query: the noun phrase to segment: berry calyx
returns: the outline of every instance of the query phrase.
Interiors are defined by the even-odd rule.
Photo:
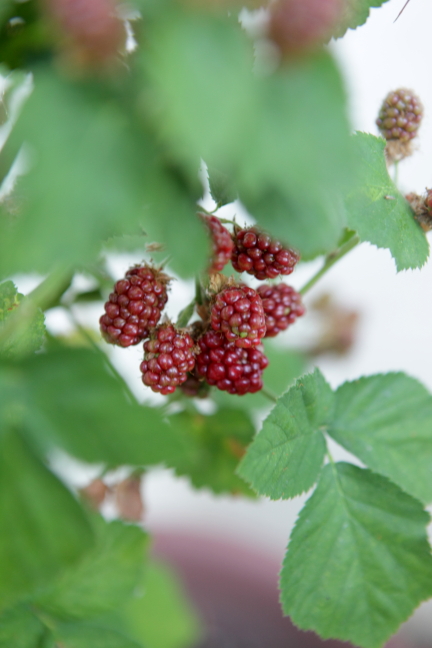
[[[231,259],[234,269],[238,272],[246,272],[261,280],[274,278],[280,275],[287,275],[291,274],[300,258],[299,254],[295,250],[285,247],[280,241],[273,239],[267,234],[254,227],[237,230],[235,231],[234,248]]]
[[[421,101],[412,91],[405,88],[401,88],[388,93],[381,107],[376,123],[382,135],[387,141],[386,152],[390,162],[402,159],[412,154],[412,150],[411,141],[417,136],[423,115],[423,107]]]
[[[342,0],[276,0],[270,7],[269,11],[268,36],[277,46],[283,55],[288,56],[301,55],[317,49],[329,40],[335,27],[340,20],[343,8]]]
[[[195,368],[194,343],[192,338],[185,330],[177,329],[170,323],[164,323],[156,328],[152,333],[151,339],[144,343],[144,359],[140,366],[142,374],[142,382],[154,391],[165,395],[173,393],[178,386],[186,382],[188,373]]]
[[[229,286],[221,290],[216,296],[210,312],[210,323],[213,330],[222,333],[229,342],[234,342],[235,346],[242,348],[248,348],[259,345],[266,332],[265,317],[261,298],[255,290],[244,285]]]
[[[212,241],[212,257],[209,269],[209,273],[220,272],[230,260],[234,245],[230,232],[225,228],[217,217],[200,213],[199,215],[207,227],[209,231]]]
[[[261,285],[257,290],[262,300],[265,315],[266,327],[266,332],[265,337],[273,337],[285,330],[299,317],[305,314],[305,309],[302,303],[301,295],[288,285],[282,283],[278,285]]]
[[[432,189],[426,189],[426,195],[421,196],[415,193],[407,194],[405,197],[412,209],[414,217],[425,232],[432,230]]]
[[[167,286],[170,279],[160,271],[148,265],[136,266],[128,270],[124,278],[116,282],[113,290],[104,306],[106,312],[100,319],[100,329],[103,337],[109,343],[127,347],[138,343],[149,336],[151,330],[158,324],[163,309],[167,301]]]
[[[228,342],[223,334],[209,329],[198,341],[200,351],[196,358],[196,374],[205,379],[207,383],[231,394],[243,395],[247,393],[254,393],[262,389],[263,385],[262,378],[262,373],[268,365],[268,360],[260,348],[240,348],[233,342]]]

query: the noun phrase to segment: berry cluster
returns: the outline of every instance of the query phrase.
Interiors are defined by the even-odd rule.
[[[201,319],[183,330],[167,320],[159,324],[162,312],[168,298],[167,290],[170,279],[159,269],[147,264],[139,265],[129,269],[123,279],[117,281],[105,305],[105,312],[100,319],[101,334],[107,342],[124,348],[144,341],[144,358],[140,366],[143,383],[154,391],[166,395],[173,394],[178,387],[187,396],[206,397],[211,386],[231,394],[242,395],[259,391],[263,386],[262,374],[268,363],[261,342],[264,337],[272,337],[284,330],[305,312],[300,295],[292,288],[282,283],[277,285],[263,284],[257,290],[218,273],[230,262],[239,273],[244,271],[260,280],[290,274],[299,259],[299,254],[254,226],[242,229],[235,225],[232,235],[215,215],[199,214],[207,229],[211,242],[210,260],[207,284],[201,286],[203,301],[196,310]]]

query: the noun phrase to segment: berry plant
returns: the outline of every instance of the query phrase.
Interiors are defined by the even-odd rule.
[[[152,560],[144,528],[141,476],[161,464],[198,487],[220,494],[288,500],[309,493],[290,538],[279,580],[281,611],[300,628],[366,648],[380,648],[421,603],[432,596],[432,555],[427,536],[432,489],[432,396],[416,379],[401,372],[364,376],[333,389],[303,353],[281,343],[308,318],[303,298],[329,269],[363,241],[391,251],[397,271],[423,267],[430,253],[426,234],[432,227],[432,192],[401,194],[391,169],[414,152],[425,108],[411,88],[383,89],[384,104],[377,106],[377,133],[351,133],[342,78],[327,43],[366,22],[370,10],[387,0],[132,0],[128,6],[115,0],[4,0],[0,5],[0,518],[0,648],[183,648],[196,646],[199,631],[193,612],[167,571]],[[61,470],[63,456],[84,462],[96,478],[78,489]],[[302,263],[321,258],[321,267],[299,291],[291,287],[289,277]],[[357,457],[357,464],[335,460],[327,447],[329,439]],[[181,278],[194,285],[178,312],[173,313]],[[135,375],[126,375],[116,362],[121,356],[135,359]],[[56,314],[68,320],[68,332],[59,334],[52,322]],[[260,29],[248,30],[245,12],[259,17]],[[117,518],[109,521],[104,505],[113,502]],[[95,321],[82,324],[82,313],[98,311]],[[113,259],[121,260],[122,272],[113,271]],[[115,477],[121,466],[127,476]]]

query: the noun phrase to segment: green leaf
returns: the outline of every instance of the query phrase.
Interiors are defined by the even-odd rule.
[[[0,452],[0,525],[3,530],[0,539],[0,604],[7,603],[20,595],[29,595],[34,588],[46,584],[60,571],[76,562],[92,545],[93,535],[88,520],[72,495],[65,487],[41,462],[17,433],[7,432],[1,437]]]
[[[1,339],[2,330],[7,323],[10,313],[18,309],[21,303],[25,302],[26,298],[22,294],[18,293],[16,288],[12,281],[7,281],[0,284],[0,355],[7,357],[18,357],[38,350],[42,345],[45,333],[44,316],[42,312],[38,309],[29,320],[23,328],[14,329],[6,339]]]
[[[406,200],[398,191],[388,175],[384,154],[385,140],[363,133],[357,133],[354,138],[359,168],[356,188],[346,196],[346,202],[349,227],[357,232],[362,241],[368,241],[380,248],[388,248],[396,262],[397,270],[422,267],[428,258],[429,248],[425,234],[413,217],[412,212]]]
[[[213,167],[208,169],[208,177],[211,196],[218,206],[222,206],[234,202],[238,197],[238,193],[234,186],[229,176]]]
[[[101,518],[95,518],[94,523],[96,538],[95,546],[73,569],[65,570],[57,581],[39,596],[36,601],[37,605],[54,616],[64,619],[90,619],[115,609],[131,595],[141,577],[145,564],[145,555],[148,543],[148,537],[139,527],[115,521],[108,523]]]
[[[187,450],[183,438],[164,421],[161,411],[153,407],[145,407],[132,400],[125,392],[125,385],[113,375],[102,354],[83,349],[68,349],[64,348],[36,356],[22,365],[25,403],[25,429],[40,443],[42,439],[52,445],[60,444],[66,451],[88,462],[106,462],[113,466],[124,464],[145,465],[167,462],[182,455]]]
[[[182,585],[170,568],[159,563],[151,563],[147,570],[141,586],[136,589],[133,598],[129,599],[120,611],[123,619],[127,625],[128,634],[136,640],[141,642],[148,648],[188,648],[197,644],[201,634],[200,624],[192,607],[185,595]]]
[[[350,186],[354,166],[345,109],[345,95],[339,71],[328,53],[320,53],[279,68],[276,73],[256,79],[258,103],[256,121],[241,151],[242,157],[239,167],[237,184],[241,200],[262,226],[287,243],[299,249],[305,259],[334,248],[346,223],[345,209],[340,197],[341,190]]]
[[[172,463],[178,475],[185,475],[189,477],[193,485],[197,488],[208,487],[216,494],[225,493],[239,493],[253,497],[253,493],[250,489],[235,473],[238,462],[253,437],[255,430],[249,415],[244,411],[231,406],[220,409],[216,414],[207,416],[198,412],[182,412],[171,417],[172,427],[182,430],[190,443],[192,451],[189,456]]]
[[[0,230],[0,275],[29,271],[50,272],[60,258],[66,266],[84,263],[98,255],[102,240],[118,235],[134,233],[141,227],[152,237],[167,244],[173,256],[175,269],[183,273],[192,273],[205,262],[204,233],[195,227],[195,196],[191,197],[175,176],[164,168],[152,138],[116,98],[107,96],[98,84],[69,83],[51,71],[40,67],[35,73],[35,88],[12,134],[12,140],[26,141],[32,165],[28,174],[21,179],[21,189],[26,199],[13,227],[2,226]],[[190,254],[186,241],[196,248],[194,255]],[[182,228],[172,225],[181,220]]]
[[[179,159],[188,165],[195,175],[200,158],[208,159],[217,167],[225,168],[224,161],[234,154],[247,136],[248,125],[253,118],[255,103],[252,71],[253,59],[251,44],[237,23],[208,14],[188,13],[171,10],[161,13],[146,35],[148,47],[141,50],[141,63],[145,74],[149,78],[144,80],[152,99],[146,103],[163,138]]]
[[[45,631],[44,626],[25,604],[9,609],[0,616],[0,648],[32,648],[39,647],[41,639]]]
[[[326,445],[322,430],[327,422],[331,419],[333,404],[333,393],[317,368],[313,373],[300,378],[291,389],[281,397],[264,422],[263,427],[247,451],[246,455],[239,465],[238,474],[246,480],[260,494],[268,496],[272,499],[287,499],[298,495],[312,487],[319,475],[326,450]]]
[[[344,0],[344,5],[342,17],[336,30],[334,30],[334,37],[340,37],[344,35],[348,29],[355,29],[366,22],[369,16],[371,8],[381,6],[388,0]]]
[[[432,595],[432,560],[426,532],[430,517],[422,508],[421,504],[381,476],[345,463],[326,466],[316,490],[301,513],[292,534],[281,575],[281,600],[284,611],[300,629],[316,631],[323,638],[337,638],[365,648],[379,648],[411,614],[419,603]]]
[[[60,624],[56,626],[53,633],[57,643],[55,644],[65,648],[143,648],[142,644],[136,642],[125,635],[115,630],[94,624],[75,623],[77,624]]]
[[[426,503],[432,502],[432,395],[416,380],[402,373],[392,373],[384,375],[369,376],[343,385],[335,392],[335,416],[327,431],[336,441],[363,461],[369,468],[386,476],[408,493]]]

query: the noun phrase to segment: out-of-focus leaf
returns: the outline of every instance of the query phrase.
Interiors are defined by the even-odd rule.
[[[53,634],[56,641],[56,645],[65,648],[144,648],[142,644],[136,642],[122,633],[110,628],[106,628],[101,625],[96,624],[78,623],[60,624],[55,627]]]
[[[183,590],[182,586],[171,569],[164,565],[156,563],[151,563],[148,568],[140,586],[136,590],[132,598],[128,600],[120,612],[130,636],[139,641],[147,648],[188,648],[195,645],[199,640],[201,632],[200,624],[196,615]]]
[[[44,626],[26,605],[19,605],[4,612],[0,617],[0,648],[39,648],[41,640],[45,630]]]
[[[1,437],[0,450],[0,524],[2,531],[0,538],[0,605],[12,602],[14,598],[31,594],[34,589],[51,581],[60,571],[73,564],[92,546],[93,534],[87,518],[72,495],[58,479],[45,467],[20,436],[14,432],[7,432]]]
[[[367,20],[369,16],[371,8],[382,6],[387,0],[344,0],[343,6],[342,17],[333,33],[334,37],[340,37],[344,35],[348,29],[355,29],[359,26],[363,25]]]
[[[181,429],[192,444],[193,451],[188,458],[181,459],[173,463],[177,474],[188,476],[195,487],[200,488],[207,487],[217,494],[222,493],[239,493],[249,496],[254,496],[250,489],[235,473],[238,462],[243,455],[247,446],[252,439],[255,431],[249,415],[243,410],[232,407],[221,408],[216,414],[207,416],[197,412],[182,412],[171,417],[172,427]]]
[[[57,581],[37,598],[37,605],[54,616],[65,619],[90,619],[115,609],[129,597],[139,581],[145,565],[145,552],[149,539],[138,526],[124,524],[118,521],[107,523],[101,518],[95,518],[94,525],[96,536],[95,546],[73,569],[65,570]]]
[[[37,350],[41,347],[44,337],[45,332],[44,317],[43,313],[38,308],[31,316],[22,328],[14,328],[5,340],[0,338],[0,355],[6,357],[17,357]],[[18,293],[16,288],[12,281],[7,281],[0,284],[0,337],[4,328],[7,324],[9,315],[21,306],[20,305],[26,299],[23,294]]]

